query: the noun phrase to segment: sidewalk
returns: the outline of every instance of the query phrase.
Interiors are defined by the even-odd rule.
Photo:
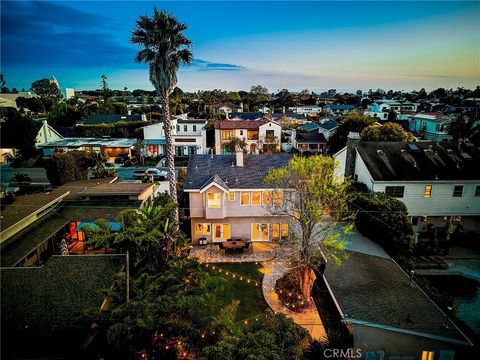
[[[292,318],[295,323],[305,328],[309,332],[313,339],[320,340],[327,339],[326,332],[321,320],[313,299],[311,299],[312,307],[300,313],[291,311],[282,304],[274,290],[276,281],[284,275],[288,269],[285,260],[279,259],[268,261],[262,263],[265,273],[262,284],[262,288],[265,300],[273,311],[282,313]]]

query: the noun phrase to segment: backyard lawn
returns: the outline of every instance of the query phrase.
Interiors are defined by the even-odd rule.
[[[261,264],[251,263],[216,263],[209,265],[209,271],[217,276],[225,277],[228,280],[224,286],[224,290],[222,296],[216,304],[216,308],[222,308],[229,304],[234,300],[239,300],[240,302],[237,312],[237,320],[242,320],[254,317],[264,312],[268,307],[263,295],[261,282],[264,274],[261,271],[263,268]],[[240,280],[238,275],[253,280],[249,284],[245,279]],[[215,270],[211,270],[210,266],[215,266]],[[222,268],[221,274],[216,268]],[[256,287],[254,281],[259,281]],[[234,279],[232,273],[237,275]],[[227,271],[230,275],[225,275]]]

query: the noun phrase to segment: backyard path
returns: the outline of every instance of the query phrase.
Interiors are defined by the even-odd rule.
[[[292,318],[293,321],[304,328],[309,332],[313,339],[320,340],[327,339],[326,332],[321,320],[313,299],[311,299],[311,307],[299,313],[291,311],[282,304],[274,290],[276,281],[284,275],[288,269],[285,259],[278,258],[273,260],[267,261],[262,263],[265,273],[262,284],[262,288],[265,299],[268,304],[273,311],[282,313]]]

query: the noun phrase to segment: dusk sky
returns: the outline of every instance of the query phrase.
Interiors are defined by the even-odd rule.
[[[1,68],[9,88],[28,89],[33,81],[55,75],[62,88],[72,87],[77,90],[98,88],[101,74],[105,74],[112,89],[151,89],[146,65],[135,64],[134,59],[137,48],[128,42],[138,16],[153,13],[153,5],[171,12],[188,26],[187,35],[193,42],[194,65],[180,70],[178,87],[188,91],[219,88],[230,90],[249,89],[251,85],[262,84],[272,92],[285,88],[295,91],[306,88],[317,91],[335,88],[340,91],[375,88],[412,90],[423,87],[429,90],[440,87],[455,88],[459,86],[473,88],[480,83],[480,5],[479,1],[377,2],[346,1],[328,2],[319,1],[305,2],[272,1],[268,2],[168,2],[110,1],[62,2],[1,1]]]

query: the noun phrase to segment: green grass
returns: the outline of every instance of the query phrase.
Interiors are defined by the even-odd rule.
[[[239,300],[240,302],[237,312],[236,320],[242,320],[251,318],[264,312],[268,307],[263,295],[261,283],[263,276],[262,270],[262,265],[253,263],[219,263],[209,265],[223,269],[221,273],[216,270],[208,270],[212,274],[226,278],[228,281],[224,286],[223,293],[213,308],[221,309],[235,300]],[[253,280],[249,283],[244,279],[240,280],[238,276],[239,275]],[[234,279],[230,273],[234,273],[237,275]],[[256,287],[254,281],[259,281]],[[229,275],[225,274],[229,271]]]

